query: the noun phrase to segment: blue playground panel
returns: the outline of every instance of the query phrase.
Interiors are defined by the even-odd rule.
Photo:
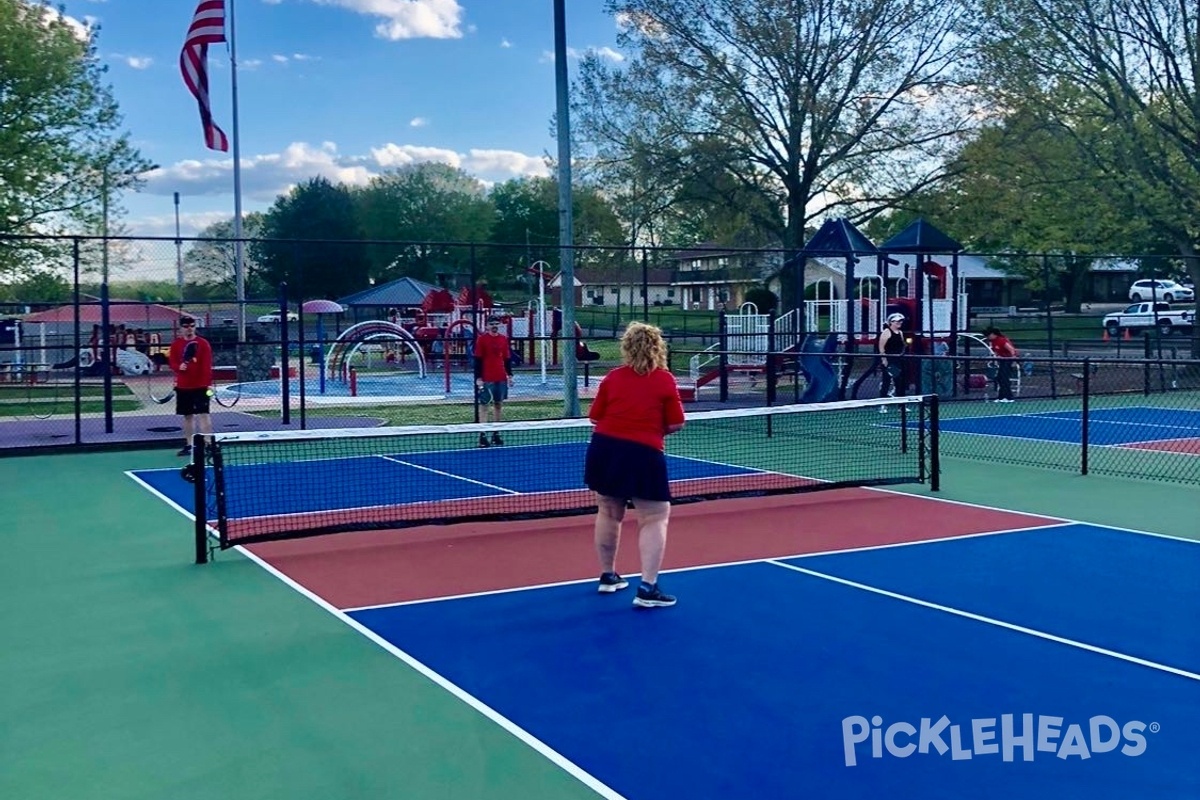
[[[1095,409],[1089,411],[1089,443],[1097,445],[1125,445],[1134,443],[1200,437],[1200,412],[1190,410],[1132,407],[1115,409]],[[977,434],[1076,444],[1082,440],[1082,412],[1064,410],[1024,414],[1018,413],[989,416],[955,418],[943,416],[938,423],[942,432]]]
[[[357,397],[415,397],[419,396],[442,397],[449,395],[473,397],[475,388],[473,372],[451,371],[450,392],[447,394],[445,375],[441,369],[430,368],[424,378],[414,372],[385,375],[360,374],[357,379]],[[562,394],[565,384],[560,371],[550,370],[544,383],[538,374],[515,374],[510,396],[516,398],[523,394],[538,395],[549,393]],[[231,384],[219,387],[220,391],[232,396],[255,397],[280,397],[282,390],[279,379]],[[307,397],[350,397],[351,393],[349,382],[326,377],[323,393],[317,377],[306,378],[305,390]],[[299,379],[292,379],[289,388],[292,397],[299,397],[300,385]],[[585,378],[581,376],[577,380],[581,388],[598,381],[598,377]]]
[[[682,598],[676,609],[631,611],[631,591],[600,596],[589,583],[355,611],[351,617],[496,711],[628,800],[799,798],[1063,798],[1192,800],[1199,795],[1200,680],[940,611],[764,562],[670,573],[663,584]],[[1198,571],[1200,547],[1089,526],[1071,527],[791,560],[806,569],[855,576],[959,608],[1086,642],[1097,637],[1115,650],[1197,667],[1200,656],[1190,629]]]
[[[587,443],[566,443],[553,445],[488,447],[331,459],[232,466],[225,468],[228,475],[227,512],[230,518],[305,513],[472,498],[583,489],[583,467]],[[758,472],[747,468],[667,455],[668,473],[672,480],[730,477]],[[182,480],[178,469],[137,471],[135,475],[178,506],[192,510],[194,486]]]

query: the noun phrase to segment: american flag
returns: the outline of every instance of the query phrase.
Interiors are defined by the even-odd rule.
[[[192,95],[197,99],[207,148],[226,152],[229,146],[227,136],[212,120],[207,69],[207,45],[225,42],[225,0],[200,0],[189,28],[180,57],[180,65],[184,81]]]

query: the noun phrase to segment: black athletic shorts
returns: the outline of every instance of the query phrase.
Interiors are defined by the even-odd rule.
[[[176,388],[176,414],[187,416],[198,414],[210,414],[210,403],[211,389],[207,388],[199,389],[180,389]]]
[[[585,483],[592,490],[604,496],[628,501],[635,498],[651,501],[671,501],[665,454],[653,447],[623,439],[593,433],[585,457]]]

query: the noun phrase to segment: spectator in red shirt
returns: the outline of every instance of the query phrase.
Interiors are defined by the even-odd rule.
[[[658,327],[636,322],[629,325],[620,342],[624,365],[610,372],[601,382],[588,415],[595,427],[586,454],[584,483],[598,495],[598,511],[595,523],[595,545],[601,568],[598,591],[605,593],[617,592],[629,585],[615,570],[621,525],[628,503],[632,503],[638,516],[641,581],[633,606],[648,608],[673,606],[677,598],[660,591],[658,577],[665,551],[671,499],[664,448],[665,436],[683,428],[685,419],[676,381],[666,367],[666,345]]]
[[[501,422],[503,401],[508,398],[508,390],[513,381],[510,344],[507,336],[500,332],[500,320],[494,317],[488,320],[486,331],[477,337],[474,348],[474,362],[475,384],[485,405],[485,416],[497,424]],[[493,431],[490,445],[502,445],[503,441],[498,431]],[[480,433],[479,447],[489,447],[489,442],[485,434]]]
[[[210,411],[213,355],[210,344],[196,333],[196,319],[186,315],[179,318],[180,335],[173,341],[168,353],[168,363],[175,376],[176,413],[183,416],[183,427],[185,442],[178,455],[186,456],[191,454],[193,433],[212,434]]]
[[[997,403],[1009,403],[1014,402],[1011,385],[1013,365],[1013,361],[1018,354],[1014,344],[997,328],[989,327],[985,333],[997,362],[997,367],[995,379],[998,395]]]

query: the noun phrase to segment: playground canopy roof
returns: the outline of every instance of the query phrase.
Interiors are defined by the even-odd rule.
[[[804,246],[801,254],[806,257],[829,256],[876,255],[880,250],[846,218],[825,220],[820,228]]]
[[[184,312],[161,304],[119,300],[110,300],[109,311],[109,322],[114,325],[124,325],[136,327],[156,326],[167,327],[175,325]],[[65,305],[28,315],[22,318],[22,323],[40,323],[73,324],[75,317],[75,309],[73,305]],[[98,303],[80,304],[79,311],[81,324],[89,325],[102,323],[102,306]]]
[[[409,277],[404,277],[397,280],[361,291],[338,300],[339,304],[346,308],[357,307],[419,307],[428,293],[436,290],[440,287]]]
[[[962,244],[953,239],[936,227],[922,218],[918,218],[906,228],[889,239],[878,249],[890,253],[904,253],[933,254],[958,253],[964,249]]]

